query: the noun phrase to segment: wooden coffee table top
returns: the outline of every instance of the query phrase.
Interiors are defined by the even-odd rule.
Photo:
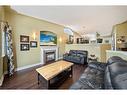
[[[35,70],[39,73],[39,74],[43,76],[46,80],[50,80],[51,79],[63,71],[69,68],[73,65],[73,63],[61,60],[62,61],[59,61],[52,63],[48,65],[46,65]]]

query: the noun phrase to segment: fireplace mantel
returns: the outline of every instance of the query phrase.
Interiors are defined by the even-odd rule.
[[[58,46],[40,46],[41,50],[41,63],[44,64],[45,64],[44,59],[45,61],[44,57],[45,58],[44,52],[46,51],[53,50],[54,51],[55,49],[55,61],[59,60],[58,59]]]

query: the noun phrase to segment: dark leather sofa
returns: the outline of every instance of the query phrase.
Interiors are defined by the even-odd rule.
[[[74,83],[70,88],[71,89],[127,89],[127,61],[126,61],[119,57],[115,56],[114,56],[110,58],[109,59],[107,63],[93,62],[89,63],[88,66],[84,72],[79,79],[79,80]]]
[[[83,50],[70,50],[69,53],[64,54],[63,56],[63,60],[69,61],[74,63],[83,64],[87,64],[87,58],[88,60],[87,56],[88,58],[88,52]]]

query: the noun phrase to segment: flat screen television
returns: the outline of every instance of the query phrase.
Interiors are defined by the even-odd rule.
[[[40,31],[40,45],[48,46],[49,45],[56,45],[57,43],[57,35],[55,33],[48,31]]]

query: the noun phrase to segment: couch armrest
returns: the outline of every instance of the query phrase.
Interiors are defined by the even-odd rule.
[[[107,65],[106,63],[98,62],[90,62],[88,65],[88,66],[99,70],[104,71]]]
[[[66,53],[62,55],[64,56],[62,57],[66,57],[70,55],[69,53]]]

